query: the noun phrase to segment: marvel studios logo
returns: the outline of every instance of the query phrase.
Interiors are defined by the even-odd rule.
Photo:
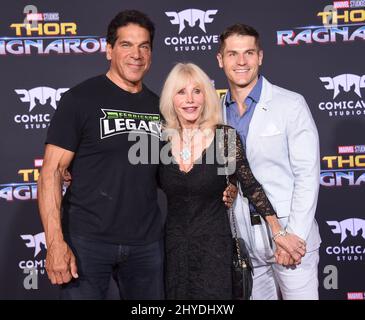
[[[336,9],[356,8],[357,8],[365,6],[365,0],[348,0],[346,1],[334,1],[333,3],[333,7]]]
[[[354,145],[352,146],[338,146],[338,154],[346,154],[361,153],[365,153],[365,145]]]
[[[347,295],[347,300],[365,300],[365,292],[348,292]]]
[[[43,159],[35,159],[34,162],[34,167],[38,168],[36,167],[42,167],[43,161]]]
[[[51,13],[30,13],[26,15],[26,19],[29,21],[59,21],[59,13],[55,12]]]

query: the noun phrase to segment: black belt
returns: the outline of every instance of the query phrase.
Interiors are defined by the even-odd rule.
[[[262,224],[260,217],[260,215],[255,214],[251,214],[250,216],[251,220],[251,224],[252,226],[254,225],[258,225]]]

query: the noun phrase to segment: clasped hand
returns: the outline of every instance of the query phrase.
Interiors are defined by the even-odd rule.
[[[276,263],[280,264],[284,266],[291,266],[300,264],[302,258],[306,253],[306,242],[302,239],[294,234],[288,233],[284,236],[280,236],[275,238],[276,250],[274,255]]]

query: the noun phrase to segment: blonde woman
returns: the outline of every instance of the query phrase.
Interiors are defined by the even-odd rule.
[[[160,110],[165,119],[163,128],[167,141],[163,149],[168,151],[167,161],[163,158],[159,173],[160,185],[167,195],[168,203],[168,211],[166,225],[166,295],[168,299],[232,299],[232,280],[231,276],[232,260],[232,236],[226,209],[221,196],[226,187],[226,176],[222,173],[225,145],[222,132],[220,104],[216,93],[208,77],[197,65],[190,63],[179,63],[170,72],[165,82],[160,99]],[[281,247],[291,254],[293,261],[300,264],[300,259],[305,253],[305,243],[293,234],[280,234],[281,228],[274,211],[262,188],[254,177],[250,169],[239,137],[234,133],[234,139],[229,139],[228,146],[229,167],[232,171],[231,178],[239,181],[242,190],[270,226],[272,233],[280,235],[275,240],[277,247]]]

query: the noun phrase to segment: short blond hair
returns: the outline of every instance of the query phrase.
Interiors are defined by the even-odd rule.
[[[206,129],[214,127],[222,122],[222,115],[219,98],[213,86],[211,81],[205,72],[195,64],[191,63],[177,63],[169,73],[166,79],[161,93],[160,102],[160,110],[165,120],[164,129],[181,129],[181,128],[173,103],[174,96],[191,81],[200,87],[204,95],[205,101],[199,125],[201,129]]]

